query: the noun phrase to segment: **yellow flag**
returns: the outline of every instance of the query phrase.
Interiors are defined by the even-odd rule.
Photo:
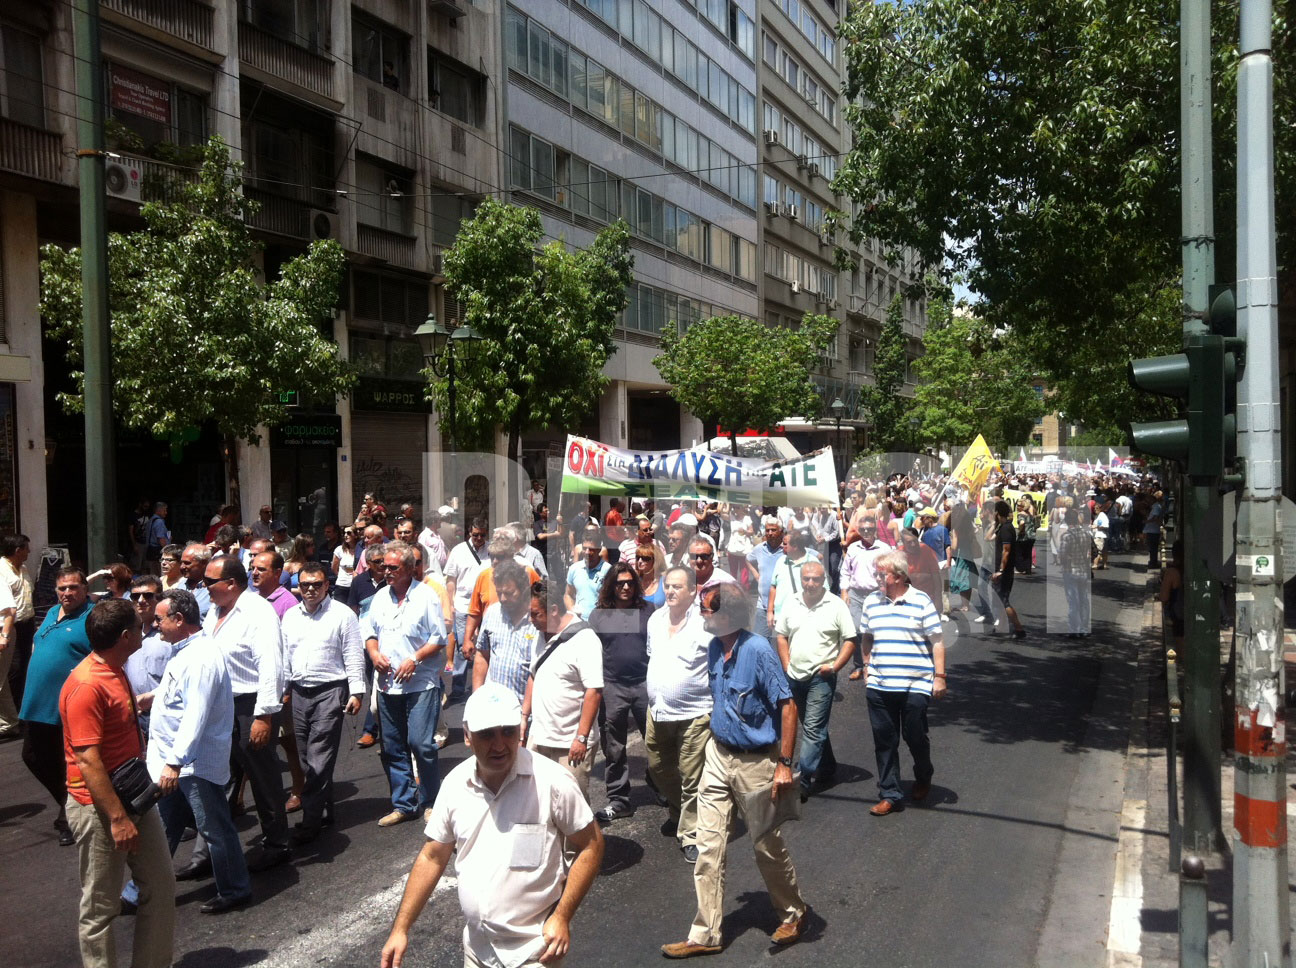
[[[1002,469],[992,454],[982,435],[978,434],[975,440],[963,456],[952,474],[952,481],[957,482],[974,493],[981,488],[993,470]]]

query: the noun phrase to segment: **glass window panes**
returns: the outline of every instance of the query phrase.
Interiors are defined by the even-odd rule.
[[[0,103],[0,116],[36,127],[43,127],[45,122],[41,41],[38,36],[18,29],[8,24],[0,24]]]

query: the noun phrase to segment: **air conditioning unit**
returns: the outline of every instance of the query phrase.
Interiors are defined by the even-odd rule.
[[[826,247],[834,244],[833,236],[830,232],[822,231],[819,235],[819,243],[821,247]]]
[[[819,302],[826,304],[831,302],[829,294],[826,290],[821,290],[817,296]]]
[[[444,253],[438,252],[431,255],[431,272],[433,276],[444,276]]]
[[[766,201],[764,204],[766,215],[771,217],[779,214],[779,207],[777,202]]]
[[[803,170],[808,167],[809,163],[808,157],[804,154],[797,155],[797,164],[798,168]]]
[[[791,290],[793,294],[799,294],[801,291],[801,285],[798,280],[793,280],[790,284]]]
[[[454,21],[465,15],[464,3],[453,0],[429,0],[428,7],[430,11],[440,14]]]
[[[840,306],[840,302],[836,299],[832,299],[828,301],[828,309],[831,311],[836,311]]]
[[[786,216],[794,221],[799,218],[799,210],[797,205],[788,205],[785,212]]]
[[[809,167],[810,174],[813,176],[817,176],[820,175],[820,167],[818,163],[811,163]]]
[[[766,145],[773,146],[780,144],[780,133],[775,129],[766,129],[764,132],[764,140]]]
[[[131,158],[120,157],[107,160],[105,167],[105,188],[107,196],[125,199],[137,203],[141,201],[142,166],[141,161]]]
[[[313,241],[328,239],[338,239],[340,226],[337,214],[328,211],[311,209],[309,215],[308,236]]]

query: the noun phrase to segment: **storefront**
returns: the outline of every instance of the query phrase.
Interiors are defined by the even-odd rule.
[[[288,420],[271,430],[271,466],[272,504],[275,516],[287,523],[290,534],[311,533],[321,542],[325,524],[337,521],[337,451],[341,444],[341,417],[335,413],[308,414],[295,412]]]
[[[424,490],[424,455],[428,449],[427,442],[429,406],[423,398],[423,384],[410,381],[363,377],[352,395],[351,444],[353,507],[360,507],[365,493],[372,493],[388,510],[390,523],[401,503],[410,503],[422,509]]]

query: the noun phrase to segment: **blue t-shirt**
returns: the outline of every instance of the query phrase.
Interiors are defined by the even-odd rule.
[[[79,609],[56,621],[60,607],[51,608],[34,637],[33,649],[27,673],[20,719],[52,725],[60,725],[59,702],[60,692],[69,674],[92,650],[86,634],[86,618],[93,605],[88,601]]]
[[[572,564],[568,570],[566,580],[575,592],[574,598],[575,610],[582,620],[587,620],[597,605],[598,597],[604,578],[612,567],[607,561],[600,561],[599,566],[591,572],[583,559]]]
[[[944,562],[947,557],[947,552],[951,542],[948,529],[938,524],[921,532],[920,540],[934,551],[939,562]]]
[[[743,750],[758,750],[775,743],[779,738],[781,723],[778,706],[780,701],[791,698],[790,688],[780,661],[768,640],[747,630],[742,630],[729,661],[725,660],[723,646],[719,638],[712,638],[708,648],[708,673],[713,702],[710,725],[714,737],[727,746]]]
[[[757,608],[762,612],[767,611],[771,583],[778,564],[785,555],[781,547],[771,551],[767,542],[762,540],[746,557],[747,562],[756,566],[759,573],[759,583]]]

